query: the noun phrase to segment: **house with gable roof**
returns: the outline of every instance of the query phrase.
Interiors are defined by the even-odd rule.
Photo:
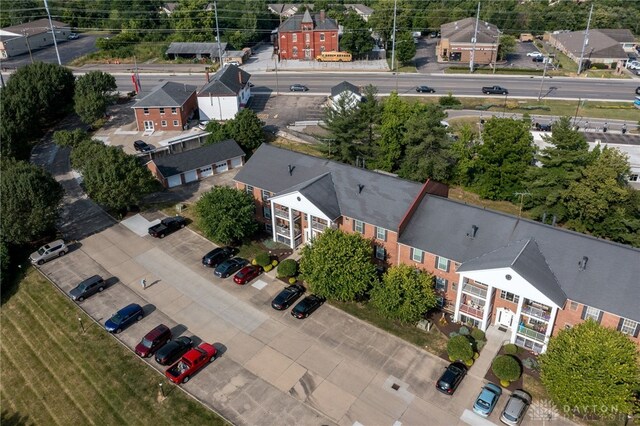
[[[640,345],[640,311],[637,304],[640,299],[640,250],[564,229],[448,199],[447,186],[430,180],[423,184],[263,144],[235,177],[236,187],[252,195],[256,204],[256,217],[275,240],[294,248],[308,243],[328,227],[361,234],[372,242],[372,258],[387,265],[406,264],[432,273],[440,306],[451,314],[455,320],[483,330],[494,326],[506,331],[505,339],[534,352],[544,353],[551,336],[588,319],[618,330]]]
[[[274,46],[278,53],[280,59],[291,59],[314,60],[316,56],[325,51],[338,51],[339,47],[338,40],[338,24],[336,20],[326,17],[324,9],[313,15],[307,10],[302,14],[297,14],[292,16],[279,26],[277,30],[277,35],[274,39]]]
[[[137,130],[151,132],[158,130],[181,131],[186,129],[189,120],[195,113],[197,107],[196,86],[187,84],[167,81],[156,87],[148,94],[136,102],[132,107],[134,111],[136,119]]]
[[[615,65],[620,61],[625,63],[628,59],[628,53],[633,52],[633,47],[635,43],[635,39],[632,32],[627,29],[591,29],[589,33],[586,46],[584,45],[585,41],[584,31],[563,32],[553,33],[549,34],[549,44],[555,47],[565,54],[575,62],[579,62],[584,50],[584,56],[583,60],[593,63],[600,63],[610,65]]]
[[[329,101],[330,105],[335,109],[337,106],[341,98],[344,98],[346,107],[351,108],[356,107],[362,100],[363,96],[360,90],[360,88],[346,81],[344,81],[331,88],[331,93]]]
[[[249,81],[251,75],[236,65],[227,65],[217,71],[205,85],[198,91],[197,98],[197,103],[201,121],[217,120],[221,121],[233,119],[238,112],[245,107],[251,95]]]
[[[495,62],[497,57],[499,36],[500,32],[496,26],[485,21],[479,21],[478,30],[475,46],[473,40],[475,32],[476,22],[476,18],[470,17],[441,25],[441,37],[436,47],[438,61],[442,61],[466,63],[470,63],[473,51],[474,64],[489,64]]]

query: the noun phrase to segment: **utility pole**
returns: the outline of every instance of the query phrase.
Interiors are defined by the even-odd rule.
[[[548,57],[549,60],[547,60],[547,58],[542,59],[544,60],[544,66],[543,73],[540,86],[538,95],[537,100],[540,101],[541,99],[543,86],[545,75],[546,77],[546,72],[548,63],[551,58],[552,57]]]
[[[497,65],[498,53],[499,48],[500,44],[500,37],[502,32],[498,29],[496,28],[497,32],[498,30],[497,43],[495,55],[495,59],[492,73],[495,74]]]
[[[58,48],[55,31],[53,26],[51,17],[48,6],[47,0],[42,0],[44,1],[44,5],[47,13],[50,26],[52,33],[53,40],[57,57],[58,63],[60,65],[62,65]]]
[[[216,36],[218,49],[219,57],[219,64],[221,68],[222,66],[222,54],[220,38],[219,29],[218,19],[217,8],[217,1],[214,0],[214,11],[216,27]]]
[[[396,20],[397,4],[397,0],[394,0],[394,12],[393,25],[392,46],[392,61],[391,65],[392,71],[393,72],[395,68],[395,55],[396,33]],[[397,77],[396,79],[396,92],[397,90]]]
[[[30,47],[29,36],[26,32],[26,30],[23,30],[22,32],[25,39],[29,54],[32,65],[34,63],[31,49]]]
[[[474,71],[475,50],[476,50],[477,37],[479,21],[480,6],[480,2],[478,3],[476,21],[474,35],[471,41],[472,41],[473,45],[471,54],[470,63],[470,72],[473,73]],[[497,56],[497,51],[496,54]]]
[[[584,36],[584,39],[581,52],[580,60],[578,64],[578,68],[577,73],[579,76],[582,70],[582,69],[585,51],[586,47],[588,44],[588,36],[593,9],[593,3],[592,3],[590,11],[586,29]]]

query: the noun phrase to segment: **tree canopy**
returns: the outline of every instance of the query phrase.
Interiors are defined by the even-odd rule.
[[[243,191],[228,187],[216,186],[200,198],[196,204],[196,211],[198,215],[198,224],[206,236],[221,244],[229,244],[238,242],[254,234],[259,228],[254,216],[255,206],[253,197]]]
[[[90,124],[103,117],[106,113],[107,107],[112,103],[114,98],[113,93],[117,88],[115,77],[110,74],[99,71],[92,71],[79,77],[76,81],[74,100],[75,111],[85,123]]]
[[[343,34],[340,40],[340,50],[350,52],[354,59],[358,59],[365,58],[372,50],[374,46],[374,41],[369,31],[369,27],[367,22],[353,10],[349,10],[344,16],[338,17],[339,21],[344,27]]]
[[[227,139],[233,139],[242,147],[245,152],[251,152],[259,147],[264,140],[264,135],[262,128],[264,124],[257,116],[253,110],[246,108],[241,111],[232,119],[225,122],[220,122],[213,120],[208,123],[205,130],[212,133],[207,137],[206,144],[212,144]]]

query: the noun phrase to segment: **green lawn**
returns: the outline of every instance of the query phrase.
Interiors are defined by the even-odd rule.
[[[3,424],[83,425],[88,424],[119,425],[125,424],[146,425],[201,424],[224,425],[225,421],[169,383],[132,353],[124,348],[43,278],[35,269],[30,269],[16,291],[3,305],[0,313],[1,329],[0,353],[2,360],[0,395]],[[158,384],[164,382],[166,400],[160,397]],[[86,332],[80,330],[78,318],[82,318]]]

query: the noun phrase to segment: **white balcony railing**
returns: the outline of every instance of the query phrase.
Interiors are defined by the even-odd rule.
[[[464,283],[463,286],[462,291],[465,293],[480,297],[480,298],[485,299],[486,299],[487,293],[487,289],[478,286],[470,283]]]

